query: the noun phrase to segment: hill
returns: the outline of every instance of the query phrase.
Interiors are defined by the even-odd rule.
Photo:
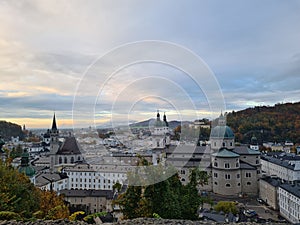
[[[144,121],[138,122],[131,124],[130,125],[131,128],[148,128],[150,125],[150,127],[154,124],[155,120],[156,119],[149,119]],[[179,125],[181,125],[181,122],[179,121],[169,121],[168,124],[169,124],[169,128],[172,129],[173,129]]]
[[[269,141],[274,142],[284,142],[287,140],[291,141],[295,143],[300,143],[300,102],[296,103],[277,104],[273,106],[258,106],[253,108],[249,108],[236,112],[232,112],[227,114],[227,125],[231,127],[234,132],[236,136],[236,141],[244,143],[248,143],[253,135],[255,135],[260,143]]]
[[[20,139],[23,139],[24,135],[24,132],[23,134],[21,126],[13,123],[4,121],[0,121],[0,136],[6,141],[10,140],[12,136],[17,137],[18,135]]]

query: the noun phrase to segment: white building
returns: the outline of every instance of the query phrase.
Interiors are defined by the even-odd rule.
[[[275,153],[271,155],[271,153],[267,154],[262,155],[261,159],[262,171],[265,175],[270,176],[276,176],[281,179],[285,181],[291,182],[296,180],[300,180],[300,157],[291,154],[279,153]]]
[[[282,184],[278,189],[278,194],[279,206],[280,214],[290,222],[294,224],[299,223],[300,223],[300,185],[298,184],[294,185],[288,184]]]
[[[51,190],[55,191],[59,193],[62,190],[67,189],[68,185],[68,177],[66,174],[50,173],[41,173],[36,176],[36,181],[35,185],[41,189],[42,190],[46,190],[50,191]]]

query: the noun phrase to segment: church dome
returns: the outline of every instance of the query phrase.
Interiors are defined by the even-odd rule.
[[[34,176],[36,172],[34,168],[33,167],[29,165],[29,154],[26,152],[25,151],[22,155],[21,160],[21,164],[18,170],[20,172],[18,173],[23,173],[27,176],[29,177],[33,177]]]
[[[34,168],[30,166],[25,166],[27,167],[20,167],[18,171],[20,172],[18,173],[23,173],[27,176],[29,177],[33,177],[34,176],[36,172]]]
[[[220,126],[214,126],[216,127],[212,128],[210,136],[212,138],[226,138],[230,139],[234,138],[234,134],[232,130],[229,126],[222,126],[218,125]]]

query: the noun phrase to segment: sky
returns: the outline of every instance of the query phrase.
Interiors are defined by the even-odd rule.
[[[159,108],[162,115],[165,111],[169,120],[194,120],[200,118],[215,118],[221,111],[229,112],[256,106],[300,101],[300,25],[300,0],[260,0],[206,0],[167,0],[161,1],[121,0],[0,0],[0,119],[24,125],[29,129],[50,127],[54,111],[60,128],[116,125],[153,118]]]

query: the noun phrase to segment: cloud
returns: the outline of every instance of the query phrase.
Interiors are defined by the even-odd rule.
[[[81,125],[92,115],[100,116],[101,121],[108,121],[111,114],[111,107],[116,101],[115,115],[121,115],[131,107],[137,120],[161,108],[176,115],[174,105],[192,119],[190,101],[194,104],[198,114],[202,116],[211,111],[209,102],[217,98],[212,91],[207,90],[208,81],[204,75],[199,86],[188,75],[176,68],[160,64],[143,63],[122,68],[106,83],[101,82],[113,61],[106,61],[98,68],[87,69],[93,61],[121,44],[134,41],[154,39],[174,42],[190,49],[204,60],[214,73],[225,98],[227,110],[240,109],[257,104],[273,104],[284,101],[299,101],[299,97],[300,49],[300,31],[298,23],[300,19],[300,1],[264,1],[256,0],[245,2],[230,0],[225,2],[215,1],[177,1],[175,5],[172,0],[162,1],[121,1],[117,3],[109,1],[76,1],[58,0],[51,1],[27,0],[22,1],[12,0],[1,0],[0,5],[0,19],[1,23],[0,34],[0,99],[3,107],[0,117],[6,119],[15,118],[36,118],[35,127],[39,118],[51,117],[54,109],[60,113],[66,124],[70,124],[74,98],[80,113],[82,109],[90,109],[87,115],[78,114]],[[144,53],[137,51],[131,54],[139,55]],[[85,81],[87,72],[90,77]],[[118,60],[117,57],[110,60]],[[208,99],[207,95],[213,96]]]

